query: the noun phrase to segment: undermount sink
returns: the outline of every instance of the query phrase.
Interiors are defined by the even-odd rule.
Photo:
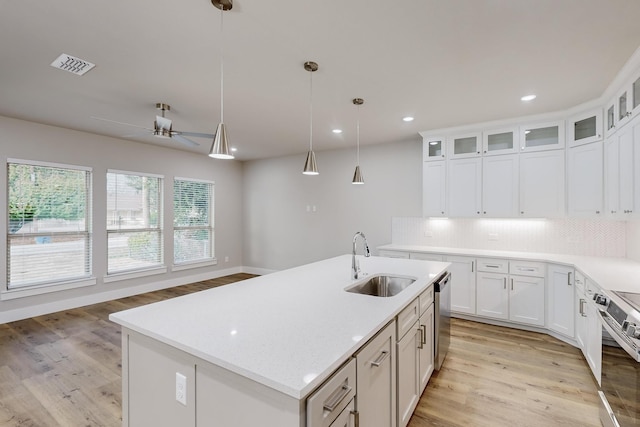
[[[411,277],[380,275],[375,275],[362,282],[345,289],[348,292],[379,297],[391,297],[397,295],[417,280]]]

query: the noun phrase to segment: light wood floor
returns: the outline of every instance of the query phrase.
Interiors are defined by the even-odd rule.
[[[451,347],[443,368],[433,376],[410,423],[410,427],[438,426],[445,427],[556,426],[599,427],[596,389],[586,364],[577,350],[548,336],[453,319]],[[121,426],[121,357],[119,328],[107,320],[110,313],[245,279],[251,275],[240,274],[11,323],[0,325],[0,426],[40,426],[44,427]]]

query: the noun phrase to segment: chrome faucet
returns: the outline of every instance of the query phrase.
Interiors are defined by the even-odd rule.
[[[363,232],[356,232],[353,238],[352,247],[352,269],[351,273],[352,279],[358,279],[359,277],[360,269],[358,260],[356,258],[356,246],[357,236],[361,236],[364,242],[365,253],[364,256],[366,257],[370,257],[370,252],[366,238]]]

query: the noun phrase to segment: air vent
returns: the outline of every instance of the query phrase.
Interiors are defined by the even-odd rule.
[[[77,75],[83,75],[90,70],[95,67],[95,64],[89,62],[66,54],[62,54],[50,64],[53,67],[66,71],[70,72]]]

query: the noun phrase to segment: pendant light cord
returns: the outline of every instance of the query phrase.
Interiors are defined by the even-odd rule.
[[[224,49],[223,51],[224,45],[224,38],[223,23],[224,7],[220,9],[221,13],[220,22],[220,57],[221,61],[220,64],[221,82],[220,86],[221,96],[221,123],[224,123]]]
[[[360,105],[357,105],[357,151],[357,164],[359,167],[359,149],[360,131],[360,125],[359,121],[360,111]]]
[[[312,145],[313,133],[313,80],[312,75],[313,77],[313,71],[311,71],[310,74],[310,151],[313,151]]]

